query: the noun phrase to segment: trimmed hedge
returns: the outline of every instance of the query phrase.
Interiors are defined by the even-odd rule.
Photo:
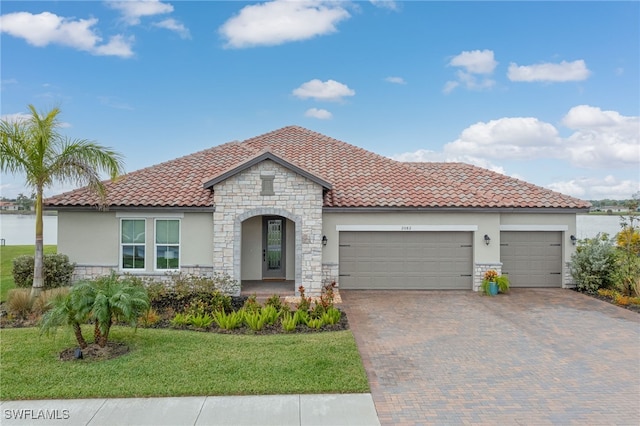
[[[44,289],[48,289],[69,286],[71,285],[71,280],[75,265],[69,261],[68,256],[63,254],[45,254],[43,266],[44,278]],[[16,257],[13,261],[13,276],[16,287],[20,287],[24,288],[31,287],[33,283],[34,261],[34,256],[26,255]]]

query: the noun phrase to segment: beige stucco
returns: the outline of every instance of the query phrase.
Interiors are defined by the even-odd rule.
[[[177,214],[154,212],[80,212],[59,211],[58,216],[58,252],[67,254],[71,260],[80,266],[93,267],[106,267],[119,269],[120,250],[119,241],[121,219],[126,218],[145,219],[146,225],[146,247],[147,259],[145,272],[150,273],[155,272],[153,259],[154,245],[154,227],[156,218],[173,218],[181,220],[181,244],[180,248],[181,264],[183,268],[192,267],[212,267],[213,249],[212,245],[213,231],[212,213],[181,213]]]

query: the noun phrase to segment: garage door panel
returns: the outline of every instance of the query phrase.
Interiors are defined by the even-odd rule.
[[[501,250],[502,272],[509,275],[510,282],[512,287],[562,287],[562,232],[524,232],[510,231],[501,233]]]
[[[340,271],[340,287],[346,289],[470,289],[472,285],[472,234],[468,232],[346,232],[342,231],[340,235],[339,267]]]

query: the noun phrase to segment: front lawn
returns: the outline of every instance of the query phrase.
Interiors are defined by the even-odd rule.
[[[6,301],[6,297],[9,290],[15,287],[12,273],[13,265],[13,259],[22,255],[34,255],[35,249],[35,245],[14,245],[10,246],[0,246],[0,302]],[[55,254],[57,251],[57,246],[53,245],[44,245],[44,254]]]
[[[369,391],[368,382],[352,333],[348,331],[306,334],[276,335],[228,335],[175,330],[114,327],[109,340],[125,342],[131,349],[129,354],[106,361],[60,361],[58,355],[62,350],[77,345],[69,329],[62,329],[53,337],[40,336],[37,328],[0,329],[2,369],[0,400],[32,399],[212,395],[290,394],[301,393],[360,393]],[[89,326],[84,333],[90,335],[91,331]]]

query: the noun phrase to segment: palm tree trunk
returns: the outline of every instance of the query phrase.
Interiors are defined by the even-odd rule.
[[[44,286],[44,279],[43,260],[44,256],[43,249],[43,213],[42,209],[43,205],[43,190],[41,185],[38,185],[37,190],[35,207],[36,209],[36,227],[35,246],[34,269],[33,281],[31,293],[31,298],[33,299],[39,296]]]
[[[102,337],[102,332],[101,334],[99,322],[98,320],[95,320],[94,331],[94,343],[99,343]]]
[[[87,345],[86,341],[83,336],[82,333],[81,327],[79,323],[75,322],[74,324],[73,322],[73,328],[76,339],[81,349],[82,348],[83,349],[87,347]]]

